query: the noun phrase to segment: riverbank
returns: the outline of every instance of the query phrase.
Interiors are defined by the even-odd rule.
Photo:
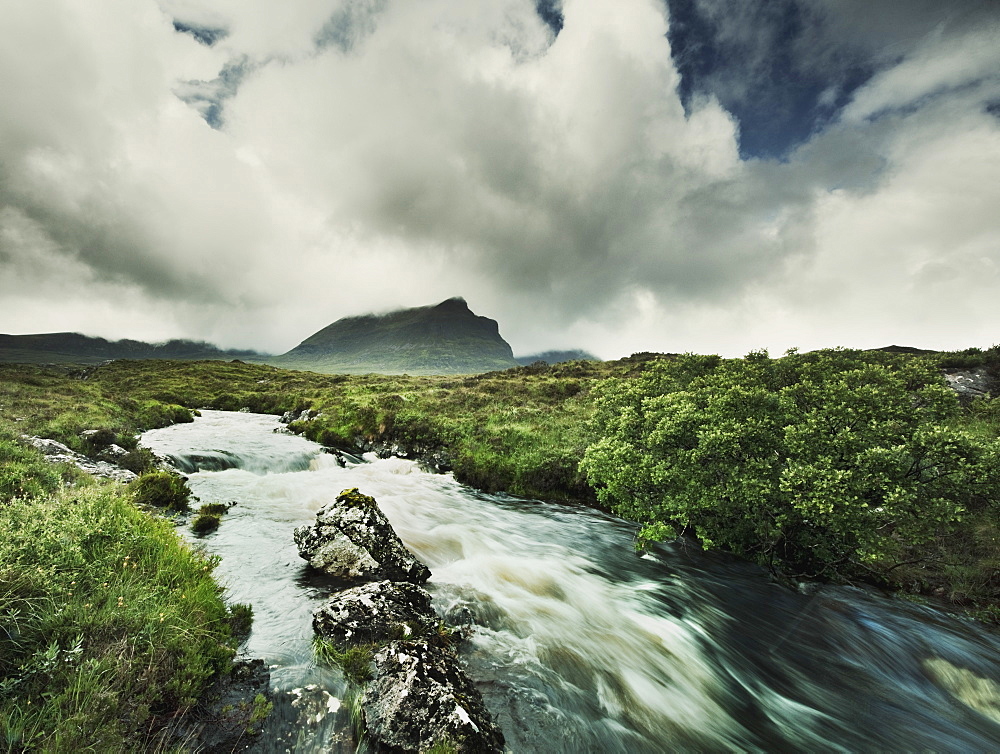
[[[234,629],[234,617],[222,600],[222,590],[211,576],[216,562],[181,543],[171,522],[144,512],[135,505],[129,489],[117,483],[92,479],[70,468],[49,466],[35,450],[23,448],[5,426],[0,432],[0,474],[6,491],[19,484],[19,488],[0,502],[0,737],[8,751],[129,751],[172,745],[168,727],[196,705],[208,685],[231,669],[239,638]]]

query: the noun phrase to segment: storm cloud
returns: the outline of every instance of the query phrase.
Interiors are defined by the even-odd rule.
[[[222,345],[282,351],[340,316],[430,303],[461,294],[476,312],[496,318],[516,352],[579,347],[609,358],[640,350],[744,352],[759,347],[877,346],[895,342],[943,349],[997,341],[1000,183],[1000,13],[993,2],[893,3],[703,0],[480,0],[469,2],[374,0],[37,0],[0,7],[0,332],[75,330],[110,337],[209,339]]]

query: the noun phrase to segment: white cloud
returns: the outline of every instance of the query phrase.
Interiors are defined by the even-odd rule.
[[[223,345],[284,350],[339,316],[465,296],[475,311],[496,318],[517,352],[579,346],[609,357],[644,350],[740,352],[756,348],[949,340],[938,345],[988,344],[987,323],[996,321],[997,221],[1000,122],[982,109],[996,93],[990,74],[998,60],[982,24],[906,43],[904,59],[857,92],[851,111],[783,162],[740,161],[737,148],[738,123],[709,95],[681,107],[663,7],[657,0],[564,0],[564,28],[555,39],[529,0],[445,1],[356,0],[292,3],[256,0],[39,0],[0,5],[0,85],[7,94],[0,119],[0,331],[84,330],[108,336],[209,338]],[[253,65],[226,106],[222,130],[213,130],[175,92],[205,89],[227,63],[244,57]],[[173,30],[172,19],[230,32],[211,49]]]
[[[921,99],[946,93],[951,90],[977,84],[986,80],[995,94],[1000,95],[1000,23],[991,23],[966,34],[939,39],[933,37],[895,66],[879,74],[857,94],[843,116],[845,120],[856,121],[875,116],[885,111],[919,105]]]

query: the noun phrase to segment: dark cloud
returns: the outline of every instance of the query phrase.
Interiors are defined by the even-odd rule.
[[[540,17],[551,30],[553,34],[557,35],[563,29],[564,19],[562,12],[562,0],[536,0],[536,9]]]
[[[347,0],[338,7],[316,35],[316,44],[321,49],[328,46],[333,46],[344,52],[350,52],[357,44],[375,31],[378,17],[387,7],[389,0]]]
[[[173,26],[174,30],[181,33],[190,35],[203,45],[210,47],[226,37],[229,33],[227,29],[223,28],[203,27],[187,24],[181,21],[173,20]]]

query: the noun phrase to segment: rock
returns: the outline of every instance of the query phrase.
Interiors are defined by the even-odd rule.
[[[316,633],[342,646],[379,643],[397,639],[424,637],[436,632],[439,621],[431,606],[431,596],[419,586],[404,582],[380,581],[348,589],[335,594],[327,603],[314,612],[313,627]]]
[[[130,452],[116,444],[111,444],[100,451],[97,455],[98,459],[106,461],[110,463],[116,463]]]
[[[373,498],[360,493],[354,488],[342,492],[335,501],[324,506],[317,514],[316,525],[296,528],[293,535],[301,557],[309,562],[311,566],[338,579],[351,583],[385,580],[424,583],[430,576],[430,570],[407,550]]]
[[[945,374],[945,378],[950,386],[958,395],[964,403],[980,397],[988,397],[990,393],[990,378],[985,367],[972,368],[974,369],[952,370]]]
[[[107,478],[122,482],[128,482],[137,478],[137,474],[105,461],[95,461],[72,450],[63,444],[51,439],[22,435],[23,440],[43,453],[48,461],[54,463],[69,463],[94,476]]]
[[[203,693],[198,703],[185,714],[170,720],[165,727],[159,742],[164,750],[169,747],[212,754],[226,754],[252,749],[258,741],[257,737],[266,721],[271,706],[270,671],[261,659],[234,662],[232,670],[217,677]]]
[[[462,670],[453,654],[424,640],[392,642],[374,654],[375,678],[366,687],[359,702],[364,723],[369,736],[392,751],[421,752],[438,742],[451,741],[461,752],[502,752],[504,743],[502,732],[492,719],[479,692]]]

